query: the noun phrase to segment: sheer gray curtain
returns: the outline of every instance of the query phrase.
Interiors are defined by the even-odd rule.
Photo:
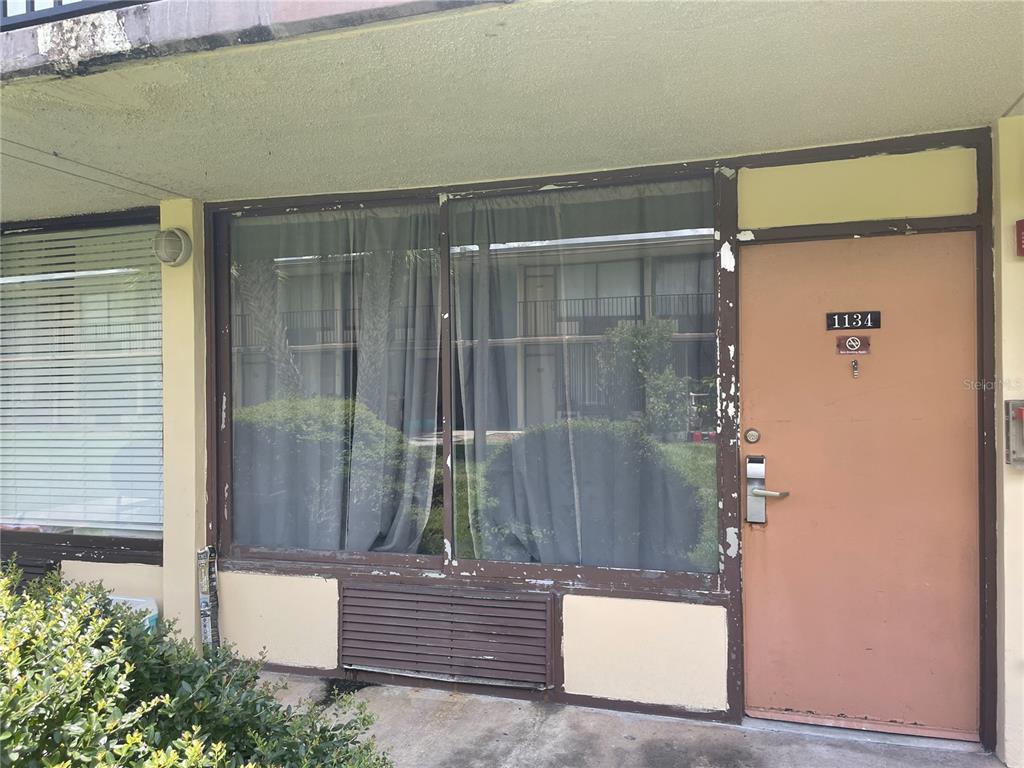
[[[237,544],[275,548],[434,553],[440,552],[440,508],[438,466],[438,271],[436,206],[422,205],[236,219],[231,226],[233,419],[233,536]]]
[[[456,535],[460,558],[670,570],[716,570],[718,554],[713,402],[714,375],[713,218],[710,181],[695,181],[456,200],[452,204],[453,236]]]

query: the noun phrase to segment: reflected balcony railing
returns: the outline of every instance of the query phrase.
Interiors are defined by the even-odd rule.
[[[357,343],[360,338],[376,334],[371,328],[379,327],[389,341],[431,340],[437,338],[437,307],[433,305],[405,306],[394,309],[378,324],[368,320],[359,308],[336,309],[298,310],[285,311],[278,314],[289,346],[334,345],[348,345]],[[232,344],[237,347],[260,347],[265,345],[269,330],[264,324],[256,322],[250,313],[239,313],[232,317]]]
[[[498,328],[491,328],[492,340],[517,336],[526,338],[604,335],[621,323],[636,325],[653,320],[672,321],[675,333],[709,333],[714,331],[714,293],[692,293],[518,301],[515,333],[507,325],[504,333]],[[330,345],[348,345],[373,334],[377,323],[368,323],[364,312],[358,308],[342,309],[290,310],[277,314],[289,346]],[[437,305],[393,308],[379,327],[386,332],[387,341],[436,340],[439,326]],[[238,313],[232,319],[232,340],[235,347],[262,347],[272,330],[248,313]]]
[[[666,294],[518,301],[519,335],[527,337],[550,336],[588,336],[603,335],[622,323],[636,325],[652,320],[670,320],[675,322],[674,332],[693,333],[714,331],[714,293],[692,293],[687,294]]]

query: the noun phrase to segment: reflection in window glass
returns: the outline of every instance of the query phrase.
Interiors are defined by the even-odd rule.
[[[236,544],[280,548],[438,554],[443,550],[438,384],[439,359],[437,218],[436,204],[238,219],[231,225],[232,384],[233,390],[233,536]]]
[[[452,202],[453,339],[456,537],[459,558],[709,572],[718,568],[716,469],[714,434],[715,370],[713,216],[709,180],[459,200]]]

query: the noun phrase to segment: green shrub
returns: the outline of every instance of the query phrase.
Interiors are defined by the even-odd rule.
[[[86,766],[139,766],[143,768],[239,768],[246,766],[293,768],[385,768],[390,764],[363,735],[372,720],[364,708],[348,700],[296,710],[278,704],[269,687],[257,680],[259,664],[238,659],[230,650],[220,649],[203,658],[190,645],[171,636],[162,621],[154,633],[144,630],[137,614],[113,604],[99,586],[65,585],[54,575],[30,584],[22,594],[16,591],[19,573],[8,566],[0,574],[0,764],[28,768]],[[328,716],[335,713],[343,718],[335,724]]]

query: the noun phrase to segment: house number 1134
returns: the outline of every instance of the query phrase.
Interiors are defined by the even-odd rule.
[[[875,329],[881,327],[881,311],[857,311],[853,312],[845,311],[843,312],[830,312],[826,314],[826,330]]]

